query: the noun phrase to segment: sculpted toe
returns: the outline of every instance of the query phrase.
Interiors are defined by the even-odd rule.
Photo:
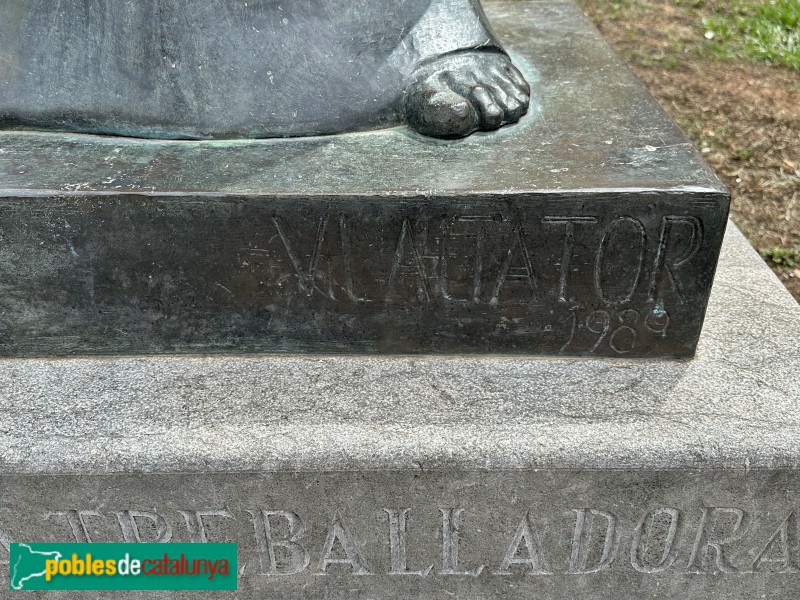
[[[406,89],[406,120],[410,126],[425,135],[448,138],[464,137],[477,130],[493,130],[517,121],[524,115],[528,108],[530,87],[506,55],[500,52],[472,50],[443,56],[418,68],[412,75],[410,84]]]
[[[488,89],[482,86],[476,86],[472,92],[471,97],[473,104],[476,108],[481,120],[480,127],[487,130],[499,128],[503,123],[505,119],[505,111]]]
[[[503,69],[504,74],[514,83],[517,88],[527,96],[530,96],[530,85],[516,67],[507,59]]]
[[[425,135],[448,138],[463,137],[478,129],[479,125],[478,114],[470,101],[450,90],[424,93],[422,97],[411,100],[408,116],[410,126]]]
[[[520,102],[516,97],[507,97],[507,98],[504,108],[504,124],[516,123],[527,111],[528,106],[528,102]]]
[[[499,87],[508,97],[513,99],[520,105],[527,106],[529,102],[529,92],[520,88],[516,83],[503,72],[498,70],[493,73],[495,83],[496,83]]]

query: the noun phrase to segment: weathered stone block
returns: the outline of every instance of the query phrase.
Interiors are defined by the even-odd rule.
[[[690,361],[656,361],[464,357],[264,356],[164,357],[1,360],[0,370],[0,563],[9,558],[1,546],[9,541],[229,541],[239,543],[240,598],[422,598],[673,599],[677,598],[794,599],[800,594],[797,508],[800,501],[800,354],[800,308],[734,227],[727,237],[697,357]],[[112,598],[114,594],[93,592],[76,598]],[[169,598],[206,597],[194,592]],[[8,573],[0,565],[0,588]]]
[[[434,141],[400,128],[373,133],[268,141],[166,142],[23,132],[0,132],[0,272],[2,276],[0,353],[10,356],[214,351],[303,352],[501,353],[686,357],[695,351],[730,203],[727,191],[636,78],[621,63],[572,3],[559,1],[490,3],[486,6],[503,41],[534,87],[531,111],[520,125],[459,141]]]

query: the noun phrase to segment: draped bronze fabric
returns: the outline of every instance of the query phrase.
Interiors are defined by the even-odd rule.
[[[403,85],[414,64],[443,52],[494,44],[476,0],[129,0],[18,0],[1,4],[0,11],[4,39],[0,48],[0,125],[72,130],[149,137],[183,138],[226,137],[263,137],[320,134],[381,127],[399,122]],[[429,21],[435,14],[435,28]]]

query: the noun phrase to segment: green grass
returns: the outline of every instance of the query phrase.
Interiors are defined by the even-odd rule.
[[[703,19],[709,49],[716,57],[729,60],[743,56],[793,68],[800,69],[800,0],[775,0],[771,1],[737,0],[730,3],[725,13],[719,12]]]
[[[780,269],[788,269],[800,266],[800,248],[790,248],[774,246],[761,251],[761,254],[764,259]]]

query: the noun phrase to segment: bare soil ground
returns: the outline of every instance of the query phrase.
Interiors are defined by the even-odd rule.
[[[694,142],[717,173],[730,188],[733,196],[732,217],[756,249],[768,255],[776,249],[790,257],[781,264],[767,260],[791,292],[800,302],[800,263],[791,265],[795,256],[800,256],[800,71],[741,58],[722,61],[711,52],[702,17],[726,9],[723,0],[624,0],[617,2],[602,0],[579,0],[579,4],[596,23],[606,37]]]

